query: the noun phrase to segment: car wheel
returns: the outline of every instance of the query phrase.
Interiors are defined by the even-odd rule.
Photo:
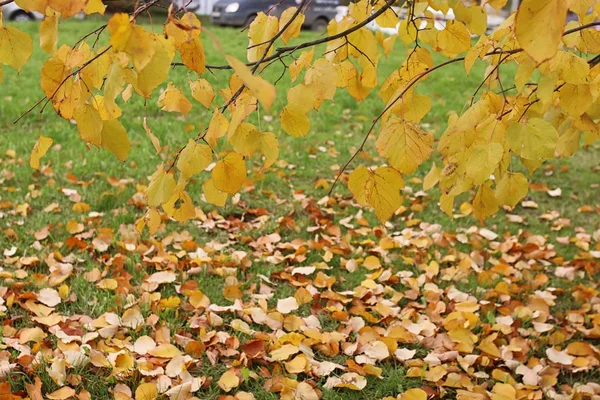
[[[32,21],[36,19],[30,14],[24,11],[17,11],[10,16],[10,20],[19,22],[23,22]]]
[[[317,18],[319,19],[315,20],[311,27],[312,30],[318,32],[322,32],[326,30],[329,22],[326,18]]]

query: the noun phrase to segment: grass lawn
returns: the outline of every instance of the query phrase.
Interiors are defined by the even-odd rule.
[[[74,125],[59,118],[49,106],[42,115],[36,110],[16,124],[11,123],[40,98],[39,71],[48,56],[39,49],[38,24],[23,23],[18,26],[33,37],[35,54],[19,74],[6,67],[0,90],[0,248],[4,253],[0,271],[0,319],[3,325],[0,360],[15,364],[8,375],[11,391],[23,394],[38,376],[46,394],[60,388],[53,371],[65,353],[86,350],[90,364],[67,363],[67,383],[75,389],[89,391],[92,398],[108,398],[126,385],[134,392],[140,383],[157,379],[142,366],[167,367],[165,358],[135,355],[135,370],[117,369],[111,354],[134,354],[132,346],[140,336],[162,337],[190,355],[185,343],[199,340],[205,350],[186,363],[190,375],[203,378],[197,398],[212,399],[225,394],[216,383],[230,367],[244,379],[236,390],[250,392],[258,399],[279,398],[267,390],[280,384],[281,375],[316,386],[325,399],[374,399],[397,395],[412,387],[429,387],[432,394],[491,391],[495,384],[523,378],[508,366],[516,362],[554,368],[557,382],[545,388],[559,391],[578,383],[600,381],[597,356],[582,356],[580,371],[545,360],[547,346],[582,342],[598,347],[598,338],[585,332],[600,323],[598,291],[599,265],[590,250],[600,251],[600,146],[596,144],[563,161],[546,163],[532,175],[534,184],[526,200],[538,208],[515,207],[486,221],[485,230],[469,213],[469,193],[455,202],[457,218],[450,219],[437,207],[438,192],[418,193],[433,159],[407,180],[404,207],[382,231],[372,213],[353,204],[344,183],[337,185],[331,198],[325,198],[337,172],[359,145],[372,120],[384,106],[374,92],[359,106],[342,90],[311,117],[312,129],[307,139],[296,139],[283,134],[277,118],[292,84],[287,74],[277,83],[278,95],[270,115],[255,115],[261,130],[276,133],[281,144],[280,160],[267,173],[259,174],[260,162],[255,159],[252,185],[222,210],[203,202],[196,219],[183,225],[167,221],[155,236],[138,235],[132,226],[145,209],[140,193],[158,164],[206,126],[212,113],[196,102],[188,118],[158,111],[157,94],[146,104],[135,96],[122,108],[133,150],[124,164],[108,152],[85,148]],[[439,137],[451,112],[462,112],[483,76],[485,65],[478,63],[467,77],[461,64],[454,64],[432,74],[419,90],[433,99],[433,108],[423,123]],[[328,377],[314,371],[322,363],[330,360],[364,376],[364,370],[347,362],[357,358],[347,347],[353,342],[368,348],[368,336],[391,337],[394,325],[411,332],[384,344],[417,352],[408,361],[392,355],[380,361],[362,391],[325,387]],[[471,328],[482,344],[485,336],[499,334],[493,345],[504,350],[500,358],[483,349],[459,352],[480,356],[467,375],[456,357],[436,363],[442,341],[448,339],[450,313],[457,310],[477,316]],[[318,362],[297,373],[289,364],[239,356],[249,340],[266,341],[267,354],[281,345],[282,332],[297,332]],[[252,307],[275,312],[279,298],[299,297],[314,289],[306,303],[284,318],[279,334],[250,315]],[[31,318],[42,311],[30,307],[42,289],[50,286],[61,293],[60,303],[50,306],[61,321],[51,326]],[[244,59],[247,35],[234,29],[209,27],[225,52]],[[60,29],[59,43],[72,43],[104,22],[99,19],[63,22]],[[30,152],[39,134],[53,138],[55,144],[42,161],[46,165],[37,173],[27,165]],[[399,40],[389,58],[379,62],[381,81],[400,65],[406,52]],[[200,290],[215,306],[243,305],[234,311],[192,305],[188,291]],[[340,333],[344,344],[309,337],[303,328],[318,321],[319,332]],[[187,82],[198,76],[175,67],[168,79],[191,96]],[[141,124],[144,117],[167,151],[157,155]],[[25,328],[41,327],[46,337],[17,344]],[[225,63],[208,38],[203,39],[209,64]],[[216,87],[226,86],[228,71],[203,74]],[[382,163],[371,140],[368,153],[354,162]],[[114,326],[114,332],[82,343],[83,334]],[[142,324],[123,323],[127,310],[139,310],[144,319]],[[176,280],[151,284],[149,276],[163,270]],[[284,68],[276,62],[263,75],[274,82]],[[195,202],[202,194],[200,181],[188,188]],[[512,348],[509,361],[506,347],[521,339],[529,350]],[[313,265],[317,270],[305,276],[292,268]],[[447,379],[465,376],[469,383],[450,385]],[[318,34],[305,31],[298,40],[313,40]],[[500,330],[497,324],[510,318],[515,322]],[[120,324],[108,323],[106,315],[115,315]],[[547,191],[559,188],[563,193],[553,198]],[[254,331],[239,328],[241,319]],[[366,328],[353,329],[360,319]],[[70,342],[64,339],[65,334],[78,338]],[[329,378],[345,373],[337,369]]]

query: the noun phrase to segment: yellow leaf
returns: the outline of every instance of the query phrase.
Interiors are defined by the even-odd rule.
[[[268,46],[268,42],[278,33],[278,19],[273,16],[268,16],[263,12],[259,12],[256,16],[254,20],[250,25],[248,31],[249,43],[247,53],[248,62],[256,62],[260,60],[267,49],[269,47],[268,55],[272,54],[274,47],[272,46]]]
[[[508,383],[496,383],[493,388],[493,392],[491,396],[491,400],[517,400],[517,392],[515,388],[512,384]]]
[[[577,85],[587,83],[589,78],[590,66],[586,60],[570,52],[562,51],[558,53],[556,60],[556,66],[558,70],[559,78],[569,84]]]
[[[503,204],[513,207],[523,198],[527,195],[529,187],[527,179],[522,173],[517,173],[507,172],[497,184],[495,194],[497,199]]]
[[[138,73],[136,78],[132,83],[137,93],[146,98],[150,98],[154,89],[164,82],[171,68],[171,63],[175,54],[175,50],[172,43],[163,37],[156,35],[153,42],[154,48],[154,54],[150,62]]]
[[[314,54],[314,47],[309,50],[304,51],[299,55],[301,56],[297,58],[289,65],[289,69],[292,82],[296,81],[297,77],[304,68],[309,68]]]
[[[193,82],[190,82],[190,86],[192,93],[192,97],[206,108],[209,109],[212,102],[215,96],[214,90],[210,84],[207,80],[201,78]]]
[[[579,130],[573,127],[571,127],[561,134],[558,140],[556,149],[558,154],[563,157],[567,157],[571,156],[578,150],[580,143],[580,139],[581,135]]]
[[[88,65],[80,72],[80,76],[85,83],[86,90],[91,90],[91,88],[100,89],[103,85],[111,64],[110,52],[101,55]],[[86,56],[85,61],[89,61],[98,54],[105,50],[104,48],[99,48],[96,54],[87,48],[87,44],[82,44],[82,47]]]
[[[276,96],[276,90],[274,86],[259,76],[254,76],[248,67],[243,63],[237,59],[231,56],[226,56],[227,61],[244,84],[257,99],[259,100],[266,110],[269,110]]]
[[[98,147],[102,146],[102,132],[103,122],[97,109],[90,104],[84,104],[76,109],[73,116],[77,124],[77,126],[81,139],[88,143],[92,144]]]
[[[115,100],[118,95],[123,91],[126,75],[124,69],[120,66],[118,62],[114,62],[110,65],[104,86],[104,107],[109,119],[117,118],[121,115],[121,111]]]
[[[37,140],[30,156],[30,166],[35,169],[39,169],[40,165],[40,160],[46,153],[52,144],[54,139],[46,137],[40,135]]]
[[[559,94],[560,102],[563,110],[570,116],[575,118],[580,116],[590,109],[594,101],[594,98],[590,90],[590,86],[586,84],[575,85],[567,83],[559,89]]]
[[[8,65],[20,71],[32,54],[33,48],[32,38],[27,34],[14,27],[0,27],[0,64]]]
[[[158,100],[158,106],[161,107],[161,110],[169,112],[177,112],[181,113],[186,116],[192,108],[192,105],[180,89],[176,88],[172,83],[169,83],[167,88],[160,96]]]
[[[171,217],[180,222],[183,222],[193,218],[196,216],[195,208],[192,200],[188,193],[181,189],[179,190],[175,190],[172,197],[165,203],[162,206],[165,212]]]
[[[136,388],[135,395],[135,400],[154,400],[158,397],[158,393],[157,388],[155,383],[151,382],[147,383],[143,383]]]
[[[220,137],[224,136],[227,132],[229,127],[229,122],[225,116],[216,108],[209,124],[205,139],[209,145],[214,147]]]
[[[101,134],[102,140],[101,144],[103,148],[110,151],[117,156],[119,160],[124,162],[130,150],[130,142],[126,131],[120,121],[116,119],[103,121]]]
[[[178,348],[171,344],[170,343],[161,344],[153,349],[148,351],[148,355],[149,354],[155,357],[166,358],[172,358],[182,354]]]
[[[431,168],[427,175],[425,177],[423,181],[423,190],[426,191],[430,189],[436,185],[439,181],[441,172],[437,167],[435,163],[433,163]]]
[[[173,175],[165,172],[162,163],[151,178],[150,184],[146,190],[145,194],[148,200],[148,204],[153,207],[158,206],[168,201],[172,197],[176,184]]]
[[[222,207],[225,205],[228,196],[226,192],[221,191],[215,187],[213,179],[212,178],[208,180],[203,184],[203,190],[206,201],[217,206]]]
[[[231,152],[224,159],[218,162],[212,171],[212,178],[215,188],[219,190],[233,195],[242,187],[246,179],[247,174],[245,161],[241,155]]]
[[[432,151],[433,139],[433,135],[421,130],[417,126],[398,117],[392,117],[383,127],[379,136],[376,144],[379,154],[387,159],[391,166],[405,174],[409,174],[415,171],[419,165],[428,159]]]
[[[301,28],[304,22],[305,18],[304,13],[299,13],[283,33],[279,36],[286,45],[289,41],[289,40],[296,37],[300,34]],[[289,22],[297,11],[297,7],[290,7],[285,10],[282,14],[279,21],[279,31],[283,30],[283,29]]]
[[[62,18],[65,19],[72,17],[81,12],[85,9],[88,0],[48,0],[48,4],[51,8],[60,13]]]
[[[289,107],[285,107],[280,114],[280,120],[282,128],[285,132],[295,137],[302,137],[306,136],[310,129],[310,121],[306,112],[303,112],[296,109],[292,109]]]
[[[191,41],[200,36],[202,31],[201,22],[193,12],[186,12],[179,20],[171,16],[171,18],[165,27],[165,35],[174,42],[176,48],[180,49],[183,44]]]
[[[181,152],[177,161],[177,167],[181,172],[184,178],[186,179],[205,170],[212,161],[212,152],[210,147],[205,144],[200,144],[189,138],[188,144]]]
[[[427,400],[428,397],[426,392],[424,390],[416,388],[412,388],[414,389],[409,389],[404,392],[401,397],[401,400]]]
[[[499,10],[501,9],[507,4],[508,0],[488,0],[487,3],[492,7],[497,10]]]
[[[442,193],[440,197],[440,207],[449,217],[453,217],[453,209],[454,197],[453,195],[449,195],[445,193]]]
[[[458,21],[448,20],[445,28],[437,33],[437,45],[439,48],[441,53],[449,57],[454,57],[459,54],[468,51],[471,46],[471,37],[467,29],[464,24]]]
[[[312,90],[317,101],[314,104],[314,109],[317,111],[321,104],[325,100],[333,100],[336,91],[338,75],[336,68],[331,62],[324,58],[320,58],[314,62],[312,67],[305,73],[305,84]]]
[[[565,26],[568,8],[570,1],[566,0],[522,0],[517,13],[515,22],[516,28],[516,37],[519,43],[528,55],[530,55],[538,64],[553,57],[557,54],[559,46]]]
[[[252,156],[256,152],[260,145],[260,134],[255,126],[249,123],[241,123],[237,128],[231,137],[229,137],[229,142],[232,146],[235,152],[244,156]]]
[[[355,197],[358,203],[362,205],[369,205],[373,207],[379,220],[383,222],[390,218],[395,211],[402,205],[402,199],[399,193],[400,189],[404,186],[404,182],[400,173],[391,167],[380,167],[373,171],[371,171],[364,166],[360,166],[351,173],[348,182],[348,187]]]
[[[196,37],[191,40],[184,42],[179,49],[182,61],[185,66],[189,69],[199,74],[205,73],[206,67],[206,62],[205,55],[202,43],[200,38]]]
[[[527,124],[516,123],[509,127],[506,133],[506,137],[512,151],[516,154],[526,159],[533,160],[545,160],[553,157],[555,148],[558,140],[558,133],[552,124],[542,119],[534,118],[528,121]]]
[[[40,24],[40,47],[46,52],[50,54],[55,53],[57,48],[58,34],[58,15],[53,15],[51,16],[46,16]]]
[[[228,392],[235,388],[239,386],[240,382],[239,378],[232,370],[228,370],[221,376],[217,383],[217,384],[223,391]]]
[[[158,155],[161,152],[162,150],[159,139],[153,132],[147,123],[147,119],[148,118],[144,117],[143,122],[143,127],[152,143]]]
[[[106,9],[106,5],[103,4],[102,0],[88,0],[87,4],[84,10],[84,13],[88,15],[95,13],[97,13],[103,16]]]
[[[112,16],[108,23],[108,29],[110,33],[110,43],[115,50],[125,52],[131,57],[134,67],[137,71],[143,70],[150,62],[155,53],[154,40],[152,35],[139,26],[131,24],[129,15],[124,13],[119,13]]]
[[[280,148],[278,140],[274,134],[269,132],[262,132],[260,138],[260,149],[262,153],[265,157],[265,162],[263,167],[266,168],[270,167],[277,159],[279,155]]]
[[[501,144],[497,143],[485,143],[473,147],[466,163],[466,172],[468,177],[472,180],[474,185],[479,185],[489,178],[496,168],[502,159],[503,155],[503,148]]]
[[[76,392],[73,388],[66,386],[65,386],[51,393],[47,394],[46,395],[47,398],[51,400],[65,400],[71,398],[75,396]]]
[[[473,201],[473,215],[477,218],[482,222],[485,218],[490,216],[496,213],[500,205],[491,186],[493,182],[489,181],[480,186],[477,192]]]

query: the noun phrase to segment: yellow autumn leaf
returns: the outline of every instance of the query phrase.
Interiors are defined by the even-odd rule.
[[[229,126],[229,122],[225,116],[216,108],[215,108],[204,139],[205,139],[210,146],[215,146],[219,138],[223,136],[228,132]]]
[[[161,147],[159,138],[153,133],[152,129],[148,126],[146,117],[144,117],[143,122],[143,127],[158,155],[162,151],[162,147]]]
[[[197,143],[193,140],[189,139],[188,143],[181,152],[177,161],[177,167],[181,172],[184,178],[186,179],[203,171],[207,168],[212,161],[212,153],[211,149],[208,145],[201,143]]]
[[[42,136],[40,135],[37,140],[31,153],[30,158],[30,166],[36,170],[40,168],[40,161],[42,157],[46,154],[48,150],[51,146],[53,142],[53,139],[48,137]]]
[[[77,124],[77,127],[81,138],[86,142],[94,145],[98,147],[102,146],[102,133],[103,123],[99,112],[92,104],[85,104],[75,109],[73,117]]]
[[[175,50],[172,43],[168,40],[161,36],[156,35],[153,42],[154,48],[154,54],[151,60],[142,70],[137,73],[136,79],[132,81],[133,86],[137,93],[146,98],[150,98],[154,89],[165,81],[171,68],[171,63],[175,55]]]
[[[274,47],[272,46],[268,46],[269,42],[278,32],[279,25],[277,17],[273,16],[268,16],[263,12],[259,12],[249,27],[248,31],[249,43],[247,53],[248,62],[256,62],[260,60],[267,49],[269,47],[268,55],[272,54]]]
[[[534,118],[529,120],[526,124],[518,123],[513,124],[507,129],[506,138],[511,150],[516,154],[526,159],[533,160],[545,160],[553,157],[555,148],[558,140],[558,133],[555,127],[547,121],[538,118]]]
[[[167,88],[160,96],[158,100],[158,106],[161,107],[161,110],[169,112],[178,112],[186,116],[192,108],[192,104],[185,96],[181,90],[176,87],[170,82]]]
[[[214,90],[210,84],[206,79],[202,79],[202,78],[195,81],[189,83],[192,93],[192,97],[206,108],[209,109],[212,102],[215,96]]]
[[[490,216],[496,213],[500,206],[499,202],[495,195],[494,191],[491,187],[492,183],[491,181],[487,181],[479,187],[477,192],[473,201],[473,215],[482,222],[485,218]]]
[[[471,37],[469,32],[463,23],[459,21],[447,21],[445,29],[438,32],[437,37],[437,45],[439,48],[441,53],[449,57],[454,57],[459,54],[468,51],[471,46]]]
[[[155,357],[166,358],[170,359],[177,356],[183,354],[177,347],[173,345],[168,343],[164,343],[159,345],[153,349],[149,350],[147,353]],[[174,298],[178,299],[177,297]]]
[[[181,189],[176,189],[168,201],[162,205],[163,208],[166,213],[177,221],[182,222],[186,221],[195,217],[196,213],[194,205],[192,200],[188,193]]]
[[[466,162],[466,172],[468,177],[472,180],[474,185],[481,185],[485,180],[490,178],[490,176],[494,171],[502,159],[504,151],[502,145],[498,143],[487,143],[477,145],[472,148],[468,159]]]
[[[223,391],[228,392],[235,388],[239,386],[240,382],[240,378],[231,370],[228,370],[223,374],[217,382],[217,384]]]
[[[293,61],[289,66],[289,70],[292,82],[296,81],[297,78],[301,71],[306,68],[309,68],[313,58],[314,54],[314,48],[309,49],[311,50],[303,51],[300,56]]]
[[[305,17],[303,13],[299,13],[294,19],[291,23],[290,22],[297,11],[297,7],[290,7],[285,10],[281,15],[279,22],[279,31],[282,31],[289,22],[290,24],[283,32],[280,37],[286,45],[290,39],[297,37],[300,33],[303,24],[305,20]]]
[[[0,64],[8,65],[19,71],[21,70],[31,56],[33,49],[33,45],[31,37],[27,34],[14,27],[11,26],[7,27],[0,27]]]
[[[201,21],[199,20],[197,15],[192,12],[186,12],[181,18],[177,19],[173,16],[171,16],[168,22],[165,26],[164,32],[166,37],[173,41],[176,48],[179,49],[184,43],[189,42],[201,35],[202,30]]]
[[[428,397],[426,392],[424,390],[417,388],[407,389],[403,394],[402,393],[401,400],[427,400]]]
[[[232,68],[252,94],[254,96],[259,100],[266,110],[269,110],[276,96],[276,90],[274,86],[260,77],[253,75],[250,69],[242,62],[231,56],[226,56],[227,61]]]
[[[88,15],[96,13],[102,15],[104,15],[105,9],[106,11],[106,5],[101,1],[103,0],[88,0],[88,1],[84,10],[84,14]]]
[[[40,47],[47,53],[52,54],[56,51],[57,47],[58,35],[58,15],[53,15],[51,16],[46,16],[40,24]]]
[[[519,43],[528,55],[532,57],[538,64],[553,57],[557,54],[558,50],[565,27],[568,9],[570,1],[564,0],[522,0],[518,9],[515,22],[516,30],[516,37]]]
[[[521,173],[508,172],[499,180],[496,186],[495,194],[498,201],[505,205],[513,207],[527,195],[529,188],[529,184],[526,177]]]
[[[391,166],[405,174],[413,173],[417,168],[421,164],[429,158],[432,151],[433,139],[433,135],[422,130],[416,125],[406,121],[398,117],[391,117],[383,127],[377,141],[376,146],[379,154],[387,159]]]
[[[101,146],[105,149],[110,151],[117,156],[119,160],[124,162],[130,150],[130,142],[126,131],[120,121],[115,119],[103,121],[101,135]]]
[[[239,125],[234,132],[228,139],[229,142],[232,146],[235,152],[243,156],[252,156],[258,149],[260,145],[260,133],[254,125],[249,123],[244,122]]]
[[[182,62],[187,68],[199,74],[205,73],[206,67],[206,59],[202,43],[200,37],[196,37],[187,42],[182,43],[179,49]]]
[[[331,62],[324,58],[320,58],[313,63],[312,67],[308,69],[305,75],[305,85],[311,89],[316,99],[313,106],[316,111],[318,109],[324,100],[333,100],[336,91],[338,76],[336,68]]]
[[[117,13],[112,16],[108,23],[108,29],[110,33],[110,43],[115,50],[125,52],[130,56],[135,69],[139,71],[143,70],[150,62],[155,53],[154,40],[153,36],[143,28],[131,23],[129,15],[124,13]]]
[[[172,196],[176,186],[175,180],[172,174],[166,173],[162,163],[152,176],[149,185],[146,190],[145,194],[148,201],[148,206],[155,207],[167,202]]]
[[[439,181],[441,172],[439,168],[438,169],[435,163],[433,163],[431,168],[430,170],[423,180],[423,190],[426,191],[430,189],[436,185]]]
[[[155,400],[158,396],[158,391],[155,383],[151,382],[143,383],[136,388],[135,393],[135,400]]]
[[[213,179],[212,178],[208,180],[203,184],[203,190],[206,201],[214,205],[221,207],[225,205],[228,195],[226,192],[221,191],[215,187]]]
[[[380,167],[373,171],[370,170],[364,166],[360,166],[351,173],[348,182],[348,187],[355,197],[358,203],[362,205],[369,205],[373,207],[379,220],[383,222],[390,218],[393,214],[402,205],[402,199],[399,192],[404,185],[403,179],[400,173],[391,167]]]
[[[310,121],[306,112],[302,112],[301,110],[293,109],[288,106],[281,111],[280,116],[280,120],[282,128],[285,132],[295,137],[302,137],[306,136],[310,129]]]
[[[277,159],[279,155],[280,148],[278,139],[273,133],[267,132],[263,132],[260,136],[260,149],[261,153],[265,156],[265,162],[263,167],[266,168],[270,167]]]
[[[575,118],[580,116],[590,109],[590,108],[594,102],[594,97],[591,91],[590,85],[584,84],[575,85],[566,83],[559,89],[559,97],[562,108],[568,115]]]
[[[219,190],[230,194],[234,194],[241,189],[246,179],[247,174],[245,161],[243,156],[233,152],[228,154],[225,158],[219,161],[212,170],[212,178],[215,188]]]

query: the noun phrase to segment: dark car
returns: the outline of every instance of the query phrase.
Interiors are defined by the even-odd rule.
[[[245,26],[252,22],[258,13],[271,11],[269,15],[280,16],[283,11],[290,7],[298,6],[301,2],[300,0],[219,0],[213,7],[211,18],[211,22],[218,25],[241,26]],[[329,21],[335,18],[336,14],[336,7],[340,5],[341,0],[312,0],[305,12],[305,27],[320,31],[325,30]]]

